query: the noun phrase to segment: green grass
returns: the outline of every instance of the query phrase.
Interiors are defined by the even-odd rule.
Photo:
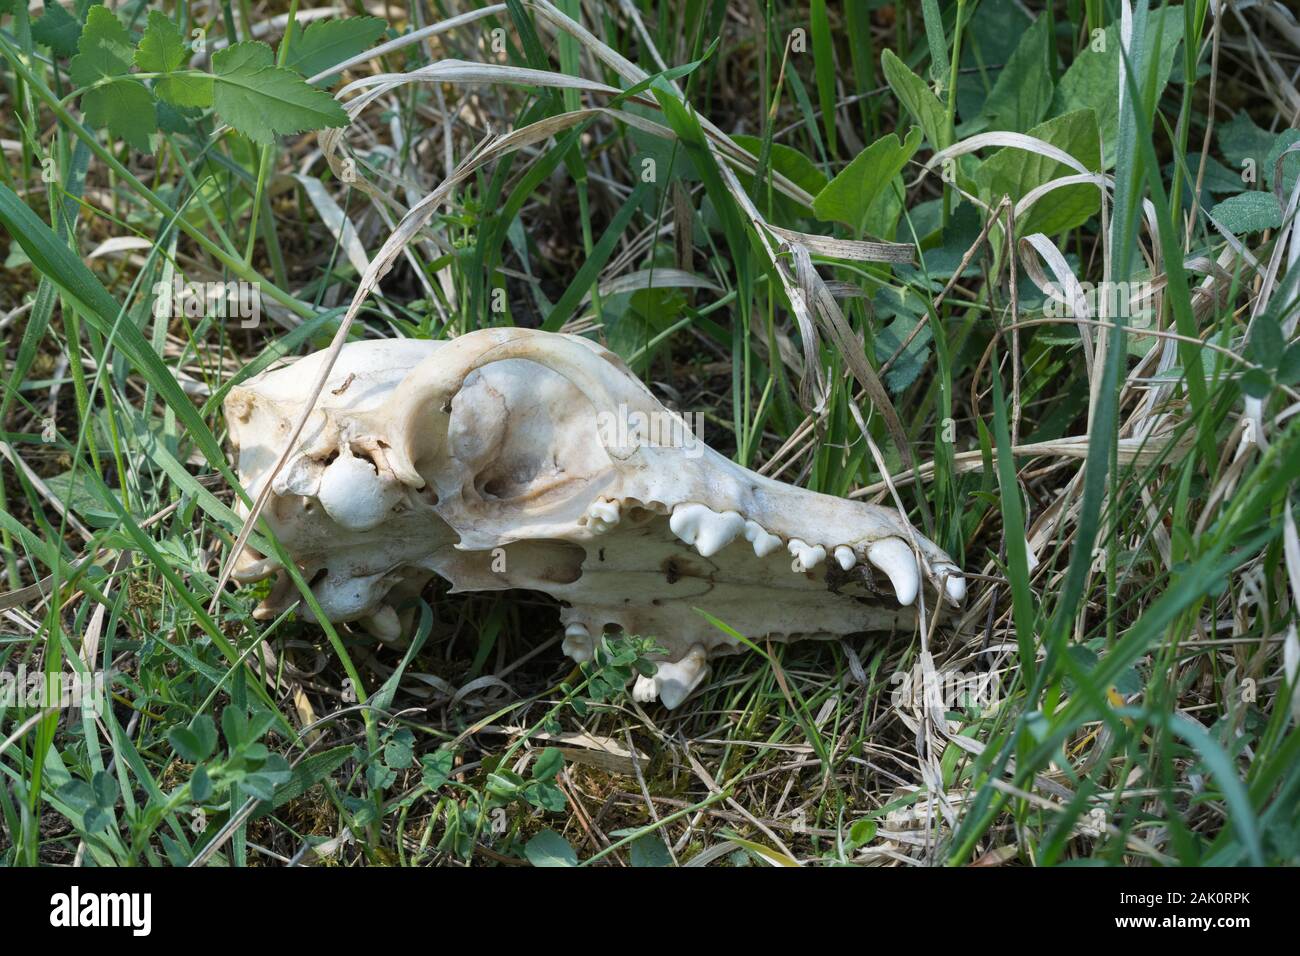
[[[1300,555],[1290,487],[1300,473],[1300,281],[1285,213],[1300,167],[1285,89],[1296,53],[1257,7],[1216,24],[1204,1],[1135,11],[1132,47],[1120,51],[1117,4],[1057,2],[1037,27],[1008,0],[867,4],[515,1],[479,17],[480,3],[411,5],[409,21],[304,22],[254,33],[272,45],[254,67],[215,51],[298,5],[225,3],[212,24],[130,3],[117,12],[129,45],[203,35],[212,48],[144,58],[147,77],[94,45],[118,29],[98,12],[75,40],[77,18],[0,4],[0,218],[6,230],[0,349],[0,673],[112,674],[102,713],[0,703],[0,861],[8,865],[790,865],[1294,864],[1300,861],[1300,708],[1295,699]],[[440,338],[504,324],[578,332],[604,341],[674,407],[704,414],[710,443],[743,464],[808,488],[901,507],[969,573],[966,605],[922,632],[780,646],[749,633],[750,652],[716,662],[709,685],[674,712],[633,703],[625,689],[654,635],[609,641],[595,665],[575,670],[559,650],[558,608],[539,595],[423,593],[403,641],[388,646],[347,625],[319,626],[307,607],[255,622],[259,588],[223,585],[222,569],[241,532],[267,554],[280,548],[263,526],[244,530],[220,409],[229,388],[280,359],[362,337]],[[155,310],[153,288],[174,279],[256,283],[261,319]],[[1043,295],[1045,283],[1151,283],[1137,313],[1064,314]],[[911,245],[909,264],[778,237],[766,224],[814,237]],[[1015,208],[1035,187],[1081,170],[1108,175],[1104,210],[1096,182],[1076,182]],[[517,68],[586,79],[622,93],[541,84]],[[331,87],[347,116],[305,80],[349,58]],[[350,83],[385,74],[387,87],[366,106]],[[448,60],[497,64],[495,74],[468,82]],[[658,277],[629,294],[609,283],[638,272]],[[239,100],[274,81],[279,105]],[[439,62],[440,82],[416,82],[415,71]]]

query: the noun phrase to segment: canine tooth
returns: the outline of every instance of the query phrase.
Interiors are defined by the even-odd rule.
[[[826,558],[826,550],[822,545],[811,546],[799,539],[791,539],[788,546],[790,553],[796,558],[791,570],[802,571],[809,571]]]
[[[593,655],[593,650],[590,632],[586,625],[578,621],[567,625],[561,649],[564,653],[577,663],[584,663],[591,660]]]
[[[833,554],[843,571],[849,571],[856,563],[856,555],[850,547],[843,545],[835,547]]]
[[[910,605],[915,599],[919,590],[920,578],[915,557],[906,543],[901,538],[889,537],[875,542],[868,548],[867,555],[869,561],[886,574],[894,587],[900,605]]]
[[[620,511],[618,505],[613,501],[598,500],[588,508],[589,525],[594,533],[605,533],[620,522]]]
[[[669,524],[672,531],[677,537],[689,545],[694,545],[702,523],[705,517],[713,513],[706,506],[699,504],[688,504],[678,506],[672,513]]]
[[[734,510],[720,513],[709,512],[701,522],[696,542],[696,548],[703,557],[711,557],[732,541],[744,530],[744,519]]]
[[[781,547],[781,538],[766,531],[763,527],[753,520],[746,520],[744,528],[745,539],[752,543],[755,555],[761,558],[772,553]]]

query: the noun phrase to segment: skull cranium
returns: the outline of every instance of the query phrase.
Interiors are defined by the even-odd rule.
[[[750,472],[702,444],[679,415],[666,409],[614,354],[584,338],[518,329],[483,329],[446,342],[402,340],[356,342],[343,347],[293,453],[274,478],[265,517],[288,553],[302,567],[327,618],[360,622],[382,637],[394,637],[401,627],[392,602],[440,575],[457,591],[529,588],[560,600],[565,652],[578,662],[589,660],[600,634],[610,629],[654,637],[666,651],[655,676],[638,678],[633,696],[675,707],[701,683],[711,658],[744,646],[697,611],[701,609],[747,637],[784,640],[911,627],[923,575],[950,605],[962,602],[966,583],[952,560],[889,509],[806,491]],[[232,388],[225,407],[241,480],[253,496],[267,480],[326,357],[321,352]],[[279,574],[279,579],[256,613],[262,619],[280,613],[294,595],[277,562],[248,550],[236,565],[235,580],[249,582]],[[893,597],[873,585],[873,570],[884,572]]]

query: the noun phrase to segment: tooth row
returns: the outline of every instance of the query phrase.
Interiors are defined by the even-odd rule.
[[[764,557],[781,548],[782,539],[734,511],[716,512],[702,504],[692,503],[676,506],[670,517],[670,529],[682,541],[695,547],[702,556],[710,557],[741,535],[750,542],[757,557]],[[875,542],[866,549],[866,560],[889,578],[901,606],[908,606],[914,602],[920,589],[920,568],[911,547],[901,538],[889,537]],[[793,537],[786,545],[793,558],[791,568],[796,573],[810,571],[827,558],[827,547],[814,545]],[[945,594],[954,603],[961,603],[966,593],[965,580],[957,566],[945,563],[934,566],[935,575],[944,583]],[[857,564],[858,554],[848,545],[834,546],[831,553],[842,570],[848,571]],[[588,513],[593,513],[602,502],[597,502]]]

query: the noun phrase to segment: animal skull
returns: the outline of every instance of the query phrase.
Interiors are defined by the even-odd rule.
[[[752,639],[789,640],[911,627],[923,573],[950,605],[962,602],[966,583],[952,560],[888,509],[798,489],[740,467],[695,439],[681,417],[665,408],[613,353],[581,337],[516,329],[485,329],[445,342],[402,340],[356,342],[343,347],[293,453],[273,479],[265,517],[287,552],[298,562],[330,621],[358,621],[384,640],[398,637],[402,628],[393,604],[439,574],[458,591],[524,588],[545,592],[562,602],[565,653],[579,663],[590,659],[600,634],[610,629],[651,636],[666,650],[655,676],[638,678],[633,697],[676,707],[701,683],[712,657],[739,651],[743,645],[697,612],[701,609]],[[317,353],[234,387],[224,404],[241,480],[251,497],[259,494],[299,417],[326,356]],[[295,598],[289,578],[275,561],[246,549],[233,574],[243,584],[279,575],[256,617],[269,620]],[[882,572],[894,594],[876,587],[872,568]]]

